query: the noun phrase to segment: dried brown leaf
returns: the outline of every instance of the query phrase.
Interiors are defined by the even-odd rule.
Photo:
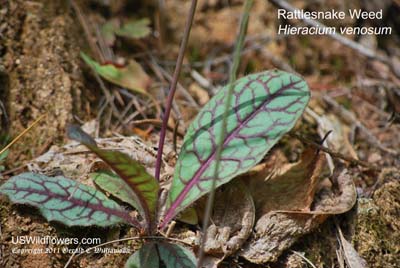
[[[205,252],[217,256],[227,256],[232,254],[238,250],[248,238],[254,225],[255,219],[255,210],[253,200],[246,186],[239,180],[235,180],[218,189],[216,193],[214,209],[211,219],[212,224],[208,227],[207,234],[207,240],[205,246]]]
[[[292,214],[273,212],[271,211],[260,218],[256,224],[254,233],[248,242],[244,245],[243,249],[239,254],[250,262],[257,263],[273,262],[276,261],[283,251],[290,247],[299,237],[310,232],[328,217],[324,215]]]
[[[364,259],[360,257],[358,253],[352,245],[352,244],[345,239],[340,228],[338,229],[339,233],[339,237],[341,246],[344,253],[345,260],[349,268],[365,268],[367,267],[367,263]]]
[[[313,197],[319,186],[321,173],[326,164],[324,154],[318,153],[312,148],[305,150],[299,162],[284,165],[282,169],[274,172],[269,178],[262,180],[253,173],[254,181],[250,178],[246,178],[249,184],[257,209],[257,215],[262,215],[256,223],[255,232],[239,254],[251,262],[258,263],[273,262],[288,248],[303,235],[309,233],[325,220],[331,214],[337,214],[346,212],[353,206],[356,200],[356,194],[353,182],[345,169],[341,168],[334,173],[334,180],[333,187],[321,190]],[[266,174],[265,170],[257,171]]]
[[[354,183],[351,177],[346,169],[340,169],[335,171],[333,178],[337,181],[334,182],[333,189],[324,189],[319,192],[314,203],[312,213],[317,214],[341,214],[346,212],[350,210],[355,204],[357,198],[357,194]]]
[[[219,263],[223,260],[221,259],[210,255],[206,255],[208,256],[205,256],[202,264],[202,268],[218,268]]]
[[[308,211],[312,203],[322,170],[326,162],[324,154],[318,153],[312,147],[305,150],[298,162],[286,164],[280,169],[275,171],[265,179],[255,176],[245,176],[244,180],[248,183],[249,189],[253,197],[258,215],[263,215],[271,211],[282,210]],[[266,173],[264,170],[260,173]]]

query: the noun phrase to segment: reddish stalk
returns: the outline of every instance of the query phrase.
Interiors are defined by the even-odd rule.
[[[160,138],[158,148],[156,164],[155,171],[155,178],[159,181],[161,167],[163,150],[168,122],[171,110],[173,99],[176,91],[178,80],[180,74],[183,61],[184,55],[189,37],[197,3],[197,0],[192,0],[191,5],[187,19],[182,40],[181,43],[180,48],[172,81],[171,80],[171,85],[167,100],[165,107],[165,113],[163,119],[160,135]]]

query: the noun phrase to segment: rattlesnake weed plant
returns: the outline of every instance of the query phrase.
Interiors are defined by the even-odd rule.
[[[99,148],[91,137],[76,126],[69,127],[68,132],[69,137],[83,144],[109,165],[114,172],[92,174],[95,183],[125,204],[123,205],[109,198],[101,191],[62,176],[51,177],[28,172],[12,177],[0,187],[0,193],[8,196],[12,203],[35,206],[47,220],[60,222],[68,226],[92,226],[107,227],[120,224],[127,224],[139,229],[144,236],[156,236],[171,220],[201,197],[210,192],[216,163],[216,150],[218,143],[223,145],[216,180],[217,187],[254,167],[284,134],[291,130],[307,105],[310,95],[306,82],[299,76],[278,70],[271,70],[246,76],[234,81],[233,92],[226,119],[226,134],[224,140],[219,140],[225,101],[227,96],[229,85],[224,87],[203,107],[187,130],[177,162],[171,186],[163,209],[158,210],[160,184],[152,175],[148,174],[142,165],[124,153]],[[167,267],[196,267],[196,260],[192,252],[181,245],[171,243],[161,239],[147,239],[142,248],[135,252],[128,260],[125,267],[159,267],[160,261]],[[134,218],[130,212],[132,208],[136,209],[140,216]],[[160,216],[161,211],[166,211]]]

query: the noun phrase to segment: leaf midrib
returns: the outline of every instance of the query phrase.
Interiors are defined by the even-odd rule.
[[[170,221],[173,217],[178,207],[183,201],[183,200],[187,194],[198,181],[201,176],[205,170],[209,167],[211,162],[215,156],[216,151],[216,147],[212,149],[212,152],[205,162],[196,172],[193,177],[180,193],[175,199],[168,210],[165,216],[163,224]],[[236,128],[226,135],[225,140],[223,144],[223,149],[227,143],[231,141],[232,137],[242,128],[240,127],[244,125],[257,114],[260,112],[260,107],[261,107],[272,101],[275,97],[280,95],[282,91],[284,91],[303,81],[301,79],[295,82],[291,82],[277,90],[276,92],[270,95],[270,98],[267,96],[265,100],[251,113],[243,120],[241,124]]]
[[[23,204],[29,204],[36,203],[40,205],[39,208],[40,210],[42,208],[51,211],[62,211],[66,209],[53,209],[42,207],[41,205],[47,202],[52,199],[57,199],[70,202],[76,207],[80,206],[82,207],[91,209],[93,211],[102,211],[108,215],[112,215],[121,218],[137,227],[140,227],[140,224],[131,217],[127,211],[116,209],[109,208],[102,205],[100,199],[100,205],[93,204],[87,201],[80,200],[72,196],[69,198],[68,196],[46,191],[47,190],[38,190],[30,187],[28,188],[21,189],[13,182],[13,188],[5,188],[5,190],[16,191],[16,193],[23,191],[26,191],[29,195],[33,193],[48,197],[43,201],[34,201],[28,200]],[[28,178],[24,178],[24,179],[40,185],[44,187],[40,182],[35,181]],[[67,191],[70,194],[67,189],[66,190],[63,186],[62,189]],[[67,188],[73,187],[72,185]]]

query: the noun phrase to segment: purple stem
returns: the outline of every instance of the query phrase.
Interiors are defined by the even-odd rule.
[[[197,3],[197,0],[192,0],[191,5],[186,23],[182,41],[180,47],[175,69],[168,97],[165,108],[165,113],[163,119],[160,135],[160,138],[158,148],[156,164],[155,171],[155,178],[159,181],[161,166],[163,150],[165,139],[167,126],[169,118],[173,100],[176,90],[177,86],[178,78],[179,77],[186,48],[194,16]]]

